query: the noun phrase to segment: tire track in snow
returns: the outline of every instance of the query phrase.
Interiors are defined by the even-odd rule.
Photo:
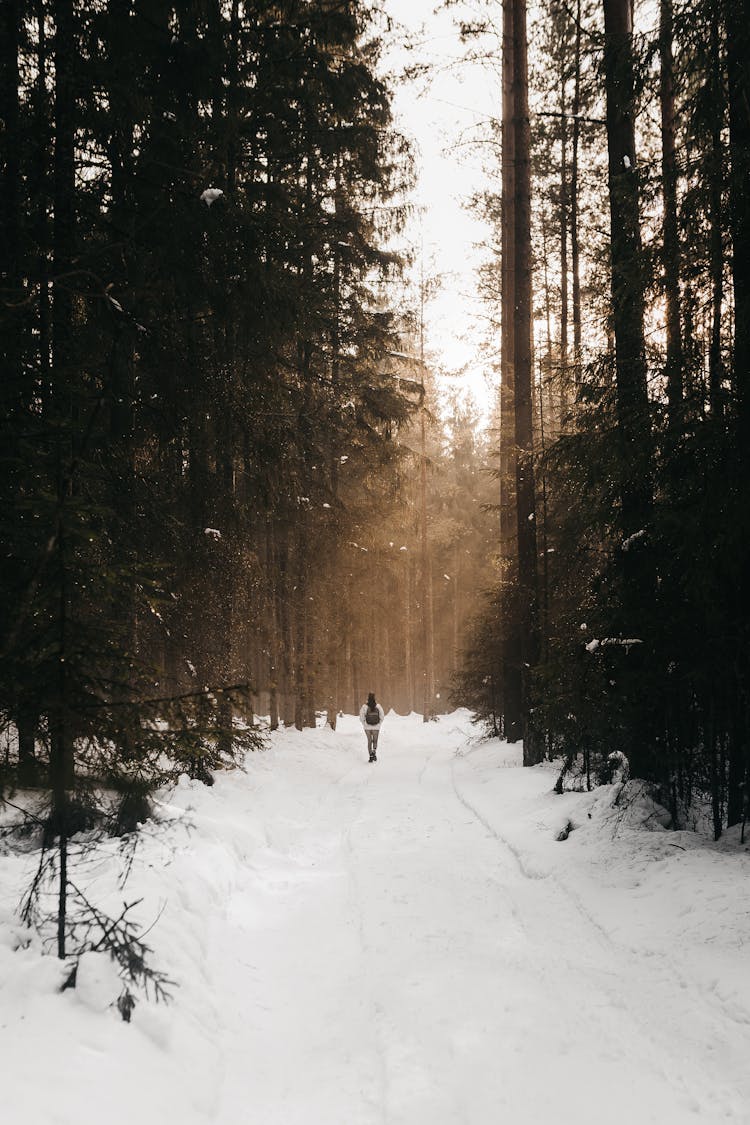
[[[470,757],[459,749],[453,756],[451,763],[451,781],[454,794],[460,803],[493,838],[511,855],[522,878],[534,884],[548,883],[551,897],[560,891],[569,899],[580,915],[595,931],[603,947],[610,953],[617,947],[608,932],[588,912],[566,886],[557,879],[553,879],[551,871],[541,872],[528,867],[519,849],[508,840],[468,799],[459,787],[456,776],[456,762]],[[529,927],[522,922],[520,906],[516,905],[515,916],[526,931]],[[508,892],[512,894],[512,889],[508,888]]]
[[[581,1065],[574,1048],[566,1062],[564,1048],[582,1029],[587,1062],[616,1081],[634,1068],[651,1099],[640,1101],[641,1114],[625,1113],[641,1097],[628,1088],[611,1108],[611,1122],[717,1125],[723,1109],[729,1122],[745,1121],[719,1066],[712,1064],[687,1036],[683,1058],[675,1018],[684,1002],[671,974],[619,947],[553,872],[535,871],[522,851],[495,826],[472,782],[483,780],[478,760],[465,772],[460,763],[478,751],[460,752],[458,730],[452,743],[403,735],[377,766],[368,766],[353,735],[341,740],[346,758],[326,752],[319,767],[310,755],[290,755],[262,809],[272,824],[279,812],[291,847],[284,856],[298,872],[279,904],[289,914],[261,942],[269,958],[262,974],[261,998],[288,1005],[292,1023],[260,1019],[262,1030],[290,1028],[293,1059],[317,1059],[314,1036],[325,1042],[327,1055],[318,1060],[329,1084],[346,1084],[346,1096],[326,1098],[319,1074],[301,1100],[302,1084],[287,1103],[280,1070],[275,1102],[265,1101],[267,1123],[293,1125],[455,1125],[500,1120],[529,1125],[548,1119],[543,1091],[524,1087],[524,1074],[540,1073],[560,1094],[555,1116],[563,1125],[596,1121],[584,1071],[576,1082],[568,1074]],[[328,963],[309,967],[323,975],[318,983],[307,974],[311,948],[328,951]],[[696,998],[694,1019],[699,1034],[713,1037],[715,1018],[702,1026]],[[305,1034],[300,1040],[294,1023],[301,985]],[[322,1118],[314,1110],[333,1103],[348,1110]],[[527,1036],[547,1052],[532,1065]],[[478,1056],[492,1065],[480,1077],[468,1061]],[[317,889],[307,880],[312,862],[324,878]],[[498,1113],[477,1111],[489,1105],[486,1089],[492,1089]],[[237,1125],[226,1102],[221,1125]],[[479,962],[487,972],[481,986],[474,987]],[[719,1052],[727,1029],[716,1028]],[[293,984],[277,990],[285,971]],[[463,1095],[456,1093],[455,1073],[461,1076]],[[276,955],[277,933],[283,944],[283,956]],[[246,1110],[253,1114],[252,1090]]]
[[[468,757],[457,750],[451,761],[451,780],[454,793],[459,801],[487,831],[493,837],[508,850],[513,857],[520,872],[524,878],[536,881],[544,880],[549,877],[550,872],[535,872],[527,867],[519,850],[492,825],[461,792],[457,783],[455,773],[455,766],[456,760]]]
[[[654,973],[662,984],[664,977],[670,978],[676,991],[690,993],[692,998],[709,1013],[714,1015],[718,1012],[730,1019],[746,1032],[750,1026],[750,1019],[735,1016],[720,999],[706,994],[702,989],[692,986],[688,978],[677,970],[668,956],[656,949],[647,954],[633,946],[615,939],[587,908],[580,897],[569,884],[563,875],[557,872],[552,880],[553,887],[564,894],[581,916],[600,936],[606,944],[619,959],[631,958],[643,966],[645,972]],[[473,750],[466,754],[458,750],[452,764],[452,775],[455,792],[460,801],[495,838],[511,852],[522,875],[535,881],[550,879],[553,872],[539,873],[527,869],[521,854],[466,798],[459,790],[455,776],[455,760],[468,760]],[[655,974],[653,967],[657,963],[660,969]]]

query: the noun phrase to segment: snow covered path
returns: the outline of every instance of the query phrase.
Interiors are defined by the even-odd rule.
[[[602,1125],[750,1122],[750,986],[747,962],[747,852],[707,849],[688,833],[636,832],[622,823],[614,834],[610,790],[554,797],[551,771],[519,769],[517,748],[472,743],[465,714],[430,724],[391,715],[384,726],[377,765],[367,764],[361,727],[347,716],[335,732],[283,732],[269,752],[251,758],[247,773],[221,777],[213,790],[182,785],[173,799],[194,827],[176,823],[179,851],[158,861],[159,837],[147,844],[132,879],[167,896],[169,906],[152,937],[160,960],[175,968],[181,987],[167,1010],[139,1005],[130,1028],[99,1012],[101,1077],[121,1109],[105,1116],[111,1124],[165,1122],[164,1106],[181,1125],[495,1125]],[[94,1034],[93,1013],[71,1000],[65,1021],[74,1025],[72,1042],[52,1060],[53,1070],[80,1066],[76,1031],[90,1051]],[[69,1088],[54,1114],[22,1118],[31,1125],[95,1125],[92,1103]],[[555,837],[569,820],[577,830],[563,843]]]

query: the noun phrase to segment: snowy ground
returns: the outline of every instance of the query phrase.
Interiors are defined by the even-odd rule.
[[[180,982],[169,1007],[140,1002],[129,1026],[108,1006],[118,988],[98,954],[85,959],[79,989],[59,994],[60,963],[20,944],[12,912],[36,856],[0,856],[0,1058],[3,1122],[13,1125],[204,1125],[548,1125],[609,1125],[750,1122],[750,970],[748,964],[750,855],[733,840],[717,848],[690,834],[640,828],[641,810],[612,810],[613,789],[555,797],[551,768],[521,769],[518,748],[475,742],[465,713],[430,724],[390,715],[383,729],[377,765],[367,765],[362,731],[354,717],[341,720],[338,731],[280,732],[267,752],[250,756],[246,771],[220,776],[213,790],[185,781],[166,801],[167,825],[147,827],[124,898],[145,898],[139,909],[145,921],[165,909],[150,936],[156,962]],[[114,846],[80,874],[98,900],[114,910],[119,903]],[[564,842],[555,838],[569,821],[575,828]]]

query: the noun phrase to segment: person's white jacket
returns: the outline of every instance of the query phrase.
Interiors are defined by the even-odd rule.
[[[381,705],[379,703],[375,704],[379,714],[379,722],[375,725],[366,723],[366,715],[368,708],[366,703],[360,708],[359,719],[365,731],[374,731],[380,729],[385,717],[384,711]]]

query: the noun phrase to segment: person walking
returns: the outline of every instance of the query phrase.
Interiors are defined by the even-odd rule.
[[[369,693],[366,703],[361,707],[359,717],[366,734],[369,754],[369,762],[374,762],[378,759],[376,754],[379,732],[385,716],[382,706],[377,702],[374,693]]]

